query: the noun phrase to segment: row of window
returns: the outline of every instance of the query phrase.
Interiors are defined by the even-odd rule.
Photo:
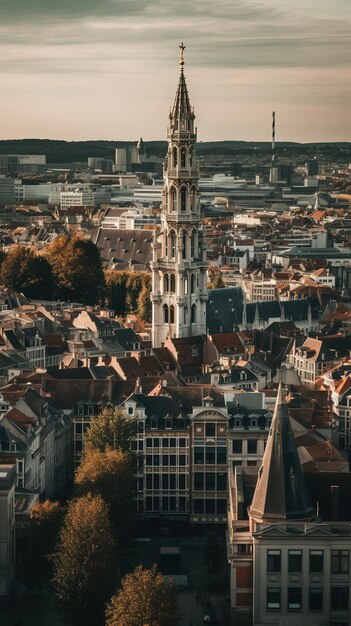
[[[194,465],[201,465],[206,464],[210,465],[212,464],[225,465],[227,462],[227,449],[223,446],[219,447],[201,446],[194,446]]]
[[[173,448],[178,447],[183,448],[187,447],[187,439],[182,437],[181,438],[173,437],[154,437],[152,438],[146,438],[146,448]]]
[[[146,499],[145,508],[146,512],[186,512],[186,498],[183,496],[178,497],[174,496],[161,496],[163,497],[156,496],[152,497],[147,495]]]
[[[217,498],[205,499],[195,498],[193,502],[194,508],[194,514],[213,514],[226,515],[227,511],[227,499]]]
[[[163,289],[164,293],[175,293],[176,289],[176,278],[174,274],[169,275],[166,273],[163,279]],[[190,279],[190,293],[195,293],[195,289],[199,284],[196,278],[195,274],[191,274]],[[184,291],[185,295],[188,295],[188,280],[189,279],[185,278],[184,283]]]
[[[227,487],[227,473],[203,472],[194,472],[194,491],[226,491]]]
[[[161,455],[157,454],[151,455],[147,453],[145,462],[146,466],[154,466],[158,467],[161,466],[165,467],[170,466],[186,466],[186,454],[163,454]]]
[[[247,454],[257,454],[258,442],[258,440],[252,439],[248,439],[246,443],[247,443]],[[242,454],[243,452],[243,440],[239,439],[241,440],[233,440],[232,445],[232,452],[235,454]]]
[[[349,573],[349,550],[331,550],[331,571],[334,573]],[[324,568],[324,554],[323,550],[309,550],[309,571],[312,573],[322,573]],[[288,573],[298,573],[302,572],[303,560],[302,550],[288,550]],[[267,572],[281,572],[281,550],[267,550]]]
[[[187,476],[184,474],[162,474],[155,473],[151,474],[146,474],[146,489],[151,490],[160,490],[158,489],[167,490],[185,490],[187,486]]]
[[[163,307],[163,322],[166,323],[174,324],[175,322],[175,309],[174,305],[170,305],[164,304]],[[190,321],[192,324],[196,323],[196,304],[192,304],[191,309],[190,307],[191,316]],[[186,308],[184,308],[184,323],[186,323]]]
[[[332,611],[347,611],[349,606],[349,587],[331,587],[330,605]],[[302,587],[288,587],[287,592],[287,605],[288,611],[302,611]],[[319,587],[310,587],[309,592],[308,607],[309,611],[323,611],[323,588]],[[267,611],[277,611],[281,610],[281,587],[267,587]]]

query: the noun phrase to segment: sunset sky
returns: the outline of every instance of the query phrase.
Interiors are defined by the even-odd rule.
[[[97,139],[134,140],[142,135],[145,140],[165,139],[168,111],[173,100],[179,73],[178,46],[181,41],[185,42],[186,75],[190,96],[197,118],[199,140],[270,140],[271,111],[276,110],[276,140],[309,141],[351,141],[351,0],[345,0],[141,0],[0,0],[0,60],[1,85],[0,114],[1,124],[0,139],[37,137],[72,140]]]

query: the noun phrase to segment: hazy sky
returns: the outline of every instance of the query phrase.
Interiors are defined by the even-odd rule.
[[[202,0],[0,0],[0,67],[1,95],[0,99],[1,139],[31,137],[73,139],[136,139],[142,135],[145,140],[165,139],[168,111],[173,100],[179,73],[178,46],[181,40],[186,44],[186,75],[190,96],[197,118],[199,140],[270,140],[271,111],[276,110],[277,140],[313,141],[351,141],[351,0]]]

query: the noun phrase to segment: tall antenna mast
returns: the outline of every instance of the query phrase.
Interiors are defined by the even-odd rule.
[[[274,167],[275,163],[275,111],[273,111],[272,114],[272,168]]]

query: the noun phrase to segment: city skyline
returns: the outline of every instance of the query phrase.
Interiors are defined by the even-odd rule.
[[[199,127],[199,140],[240,140],[269,141],[271,130],[271,111],[275,109],[277,118],[276,141],[351,141],[350,113],[351,87],[349,78],[351,61],[349,35],[350,8],[346,0],[336,0],[332,6],[325,0],[311,0],[307,7],[299,0],[292,7],[284,0],[278,5],[268,0],[258,2],[221,0],[215,4],[205,0],[188,3],[182,0],[175,4],[165,0],[149,3],[139,0],[122,3],[117,0],[54,2],[35,0],[19,0],[15,6],[5,0],[0,8],[2,98],[0,104],[0,113],[3,120],[1,139],[33,137],[74,140],[96,139],[133,140],[141,135],[147,140],[164,139],[169,107],[177,74],[178,44],[183,40],[186,46],[186,76]]]

